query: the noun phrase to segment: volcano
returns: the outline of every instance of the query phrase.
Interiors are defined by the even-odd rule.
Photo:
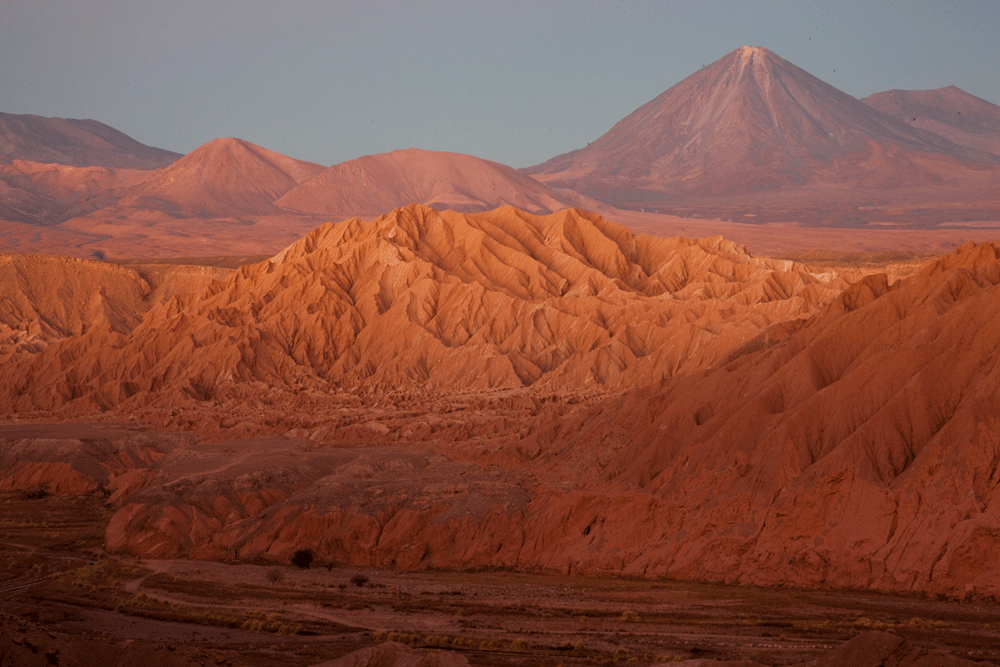
[[[201,146],[168,167],[157,171],[144,181],[131,189],[119,202],[121,206],[159,210],[197,216],[206,216],[274,212],[273,202],[287,192],[322,171],[322,165],[296,160],[237,138],[215,139]]]
[[[881,189],[946,181],[970,165],[997,164],[996,157],[891,117],[824,82],[767,49],[745,45],[690,76],[628,116],[587,147],[554,158],[524,171],[550,186],[570,188],[622,208],[645,208],[693,197],[744,196],[814,186],[847,184]],[[999,172],[993,166],[993,184]]]

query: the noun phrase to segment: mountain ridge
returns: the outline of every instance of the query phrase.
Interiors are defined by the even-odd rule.
[[[954,85],[932,90],[904,90],[894,89],[869,95],[860,101],[913,126],[936,133],[956,143],[996,155],[1000,154],[1000,107],[966,92]]]
[[[145,145],[114,128],[95,120],[51,118],[28,114],[12,114],[0,112],[0,155],[9,160],[20,160],[42,163],[55,163],[78,167],[98,166],[112,168],[153,169],[165,166],[179,158],[181,154]]]
[[[546,214],[569,206],[572,199],[566,200],[531,178],[505,165],[462,154],[431,151],[411,148],[357,158],[330,167],[282,196],[275,204],[280,207],[328,215],[336,219],[375,216],[411,203],[419,203],[460,212],[479,212],[510,204],[534,214]]]
[[[740,47],[680,82],[620,121],[612,129],[585,147],[523,170],[551,186],[571,188],[621,208],[638,208],[643,201],[681,199],[686,196],[749,195],[828,182],[864,184],[879,169],[878,154],[889,151],[911,162],[894,176],[895,185],[936,181],[935,169],[953,168],[965,161],[996,165],[995,156],[958,145],[937,134],[909,126],[849,96],[762,47]]]

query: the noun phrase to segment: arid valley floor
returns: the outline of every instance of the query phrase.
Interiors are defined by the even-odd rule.
[[[793,588],[764,588],[663,580],[534,574],[484,570],[473,572],[406,572],[325,562],[303,569],[284,562],[232,563],[214,561],[145,559],[107,555],[102,548],[110,515],[105,489],[88,493],[3,491],[0,559],[4,564],[1,652],[10,665],[312,665],[392,641],[393,657],[411,647],[447,663],[453,655],[475,665],[584,665],[672,663],[693,660],[745,660],[767,665],[970,664],[957,659],[1000,662],[1000,610],[991,602],[842,590],[812,591]],[[95,442],[124,427],[101,425],[0,427],[0,436],[7,442],[25,436],[64,438],[74,431]]]

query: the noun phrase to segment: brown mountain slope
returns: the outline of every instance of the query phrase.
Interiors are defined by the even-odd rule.
[[[504,418],[454,439],[448,424],[430,414],[397,414],[407,430],[369,408],[367,447],[324,447],[303,440],[231,441],[205,447],[197,457],[179,450],[138,475],[145,481],[121,497],[107,534],[109,549],[141,555],[287,559],[295,549],[310,546],[321,560],[376,567],[472,569],[483,567],[709,580],[755,584],[913,591],[963,597],[1000,595],[1000,579],[993,565],[1000,552],[1000,427],[994,414],[1000,379],[997,366],[1000,247],[966,247],[892,287],[876,274],[854,285],[810,320],[777,325],[714,368],[676,376],[659,386],[566,410],[508,403]]]
[[[648,208],[693,197],[744,196],[821,184],[851,185],[879,189],[932,184],[974,176],[965,163],[997,163],[997,157],[955,144],[938,135],[916,128],[884,114],[825,83],[762,47],[741,47],[690,76],[634,112],[586,147],[554,158],[524,171],[550,186],[571,188],[622,208]],[[825,208],[834,193],[822,192],[812,196],[813,207]],[[742,203],[743,212],[749,211],[747,200]],[[991,166],[994,181],[999,172]]]
[[[78,216],[83,216],[115,203],[117,199],[115,191],[139,182],[148,175],[149,171],[133,169],[112,169],[99,166],[77,167],[51,163],[42,163],[14,160],[8,163],[0,163],[0,219],[36,225],[42,225],[53,228],[60,223]]]
[[[0,361],[6,364],[14,363],[12,357],[36,353],[56,341],[77,336],[99,326],[118,333],[126,333],[136,326],[150,307],[163,302],[176,295],[201,288],[213,278],[220,278],[229,272],[202,267],[166,267],[155,273],[155,281],[146,280],[140,272],[150,273],[147,267],[128,268],[101,262],[61,257],[33,255],[0,255]]]
[[[153,173],[142,182],[124,191],[118,203],[119,207],[162,211],[174,216],[229,216],[243,213],[260,214],[277,212],[273,205],[274,201],[296,186],[310,179],[323,169],[320,165],[296,160],[238,139],[215,139],[198,148],[167,167]]]
[[[933,132],[957,144],[1000,156],[1000,107],[953,86],[932,90],[891,90],[872,94],[860,101],[880,111],[912,126]]]
[[[536,214],[545,214],[571,206],[565,199],[529,177],[504,165],[461,154],[408,149],[359,158],[332,166],[286,194],[276,202],[279,207],[328,215],[335,219],[354,217],[375,217],[387,211],[413,203],[422,203],[437,209],[448,209],[464,212],[478,212],[506,205],[511,205]]]
[[[994,410],[1000,393],[1000,370],[995,352],[1000,344],[1000,246],[970,244],[926,268],[919,276],[890,285],[876,275],[859,282],[797,332],[780,326],[712,372],[678,378],[644,401],[637,396],[579,428],[579,436],[548,452],[552,466],[566,466],[566,456],[587,459],[595,442],[614,443],[616,450],[594,483],[632,491],[650,502],[641,524],[607,520],[594,540],[566,540],[566,554],[593,552],[593,564],[602,562],[602,544],[634,543],[622,556],[624,571],[651,576],[699,577],[753,584],[863,587],[931,592],[1000,594],[1000,580],[992,564],[1000,553],[1000,427]],[[642,422],[648,425],[629,439],[610,437]],[[624,518],[608,500],[597,513]],[[616,427],[601,421],[616,414]]]
[[[111,168],[152,169],[163,167],[180,158],[180,154],[144,145],[113,128],[94,120],[67,119],[0,113],[0,155],[9,160],[22,160],[40,163],[54,163],[78,167],[98,166]]]
[[[372,221],[350,220],[321,227],[268,262],[242,268],[227,281],[152,311],[128,335],[96,330],[42,352],[24,366],[3,369],[12,382],[3,400],[4,409],[89,411],[93,408],[209,400],[222,404],[261,382],[284,387],[457,390],[534,386],[586,388],[634,386],[714,364],[765,326],[808,314],[837,295],[847,283],[831,274],[816,275],[793,263],[755,259],[719,238],[696,241],[635,236],[595,215],[569,210],[540,218],[509,207],[479,214],[440,213],[414,204]]]
[[[466,216],[413,206],[375,220],[325,225],[269,262],[243,268],[227,280],[153,310],[126,335],[99,326],[14,364],[0,365],[0,397],[5,415],[80,415],[104,407],[107,419],[135,418],[183,427],[215,419],[216,434],[263,431],[287,437],[178,448],[118,479],[107,548],[139,555],[284,560],[306,545],[325,561],[377,567],[472,569],[480,567],[938,593],[957,596],[1000,596],[1000,579],[992,565],[1000,554],[1000,428],[994,410],[1000,390],[1000,246],[968,245],[895,283],[876,273],[846,287],[793,265],[754,260],[726,243],[637,237],[594,216],[568,211],[540,218],[508,209]],[[69,479],[69,471],[37,467],[23,451],[24,484]]]

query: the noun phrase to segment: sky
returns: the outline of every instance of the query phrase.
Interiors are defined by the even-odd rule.
[[[0,112],[99,120],[148,145],[186,153],[217,137],[238,137],[294,158],[330,165],[361,156],[412,147],[469,154],[520,168],[530,166],[593,141],[625,116],[691,74],[742,45],[763,46],[856,98],[887,89],[931,89],[951,85],[1000,105],[1000,3],[996,0],[929,1],[925,0],[763,0],[744,2],[713,0],[608,1],[574,0],[421,1],[221,0],[0,0]]]

